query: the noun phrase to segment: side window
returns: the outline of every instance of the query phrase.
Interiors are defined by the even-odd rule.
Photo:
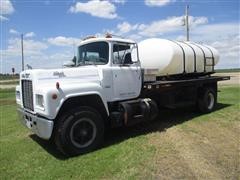
[[[130,64],[131,62],[130,63],[131,54],[131,50],[130,45],[126,45],[114,44],[113,47],[113,63],[116,64],[123,64],[126,59],[127,57]]]

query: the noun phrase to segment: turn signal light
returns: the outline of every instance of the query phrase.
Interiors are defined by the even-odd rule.
[[[53,93],[55,94],[52,94],[52,99],[55,99],[53,100],[57,99],[57,94]]]

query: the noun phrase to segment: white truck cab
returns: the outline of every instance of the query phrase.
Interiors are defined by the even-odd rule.
[[[64,113],[65,109],[64,107],[70,102],[74,104],[77,98],[83,105],[98,103],[99,107],[95,107],[96,111],[100,108],[109,117],[109,112],[108,103],[137,98],[140,94],[142,84],[140,62],[138,58],[137,45],[134,41],[125,39],[113,38],[91,38],[81,42],[80,46],[78,47],[76,61],[72,67],[57,69],[42,69],[26,70],[20,73],[20,85],[16,87],[16,100],[19,107],[19,111],[22,117],[22,123],[28,127],[40,137],[48,140],[52,135],[56,119],[58,119],[58,115]]]
[[[108,127],[129,126],[142,121],[152,120],[157,116],[159,107],[171,104],[176,104],[179,99],[184,102],[189,101],[199,105],[199,109],[203,112],[209,112],[213,110],[216,103],[217,89],[217,81],[225,79],[223,78],[215,78],[208,76],[205,78],[190,78],[185,79],[185,75],[181,80],[177,76],[177,81],[163,80],[152,82],[144,82],[144,73],[140,63],[137,43],[131,40],[118,38],[113,38],[108,36],[104,38],[96,38],[92,37],[82,41],[77,50],[77,56],[73,62],[67,64],[68,67],[57,69],[42,69],[26,70],[20,73],[20,83],[16,88],[16,100],[21,122],[41,138],[54,141],[60,151],[67,155],[77,155],[91,151],[96,148],[102,143],[105,129]],[[188,94],[187,99],[183,94]],[[161,79],[168,79],[167,76]]]

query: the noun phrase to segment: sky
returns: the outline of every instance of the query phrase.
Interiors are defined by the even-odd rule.
[[[1,43],[0,50],[0,73],[11,73],[13,66],[18,74],[21,70],[21,34],[24,34],[24,54],[25,64],[29,64],[34,68],[53,68],[62,67],[63,63],[71,59],[76,52],[76,47],[83,38],[89,35],[93,35],[102,36],[107,33],[111,33],[125,38],[132,39],[138,42],[148,38],[162,38],[176,40],[185,40],[185,34],[184,20],[185,6],[189,4],[190,40],[199,43],[204,43],[212,46],[219,50],[220,54],[220,61],[215,68],[221,69],[230,68],[240,68],[240,6],[238,0],[170,0],[101,0],[80,1],[78,0],[0,0],[0,18],[1,28],[0,39]]]

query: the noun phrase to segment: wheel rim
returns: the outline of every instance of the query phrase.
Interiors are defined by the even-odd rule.
[[[212,93],[208,93],[207,102],[208,100],[208,109],[211,110],[213,108],[215,99],[214,100],[214,95]]]
[[[72,125],[72,127],[70,133],[70,137],[71,141],[75,146],[79,148],[83,148],[89,146],[93,142],[96,137],[96,126],[92,121],[91,119],[86,118],[82,118],[78,120]]]

